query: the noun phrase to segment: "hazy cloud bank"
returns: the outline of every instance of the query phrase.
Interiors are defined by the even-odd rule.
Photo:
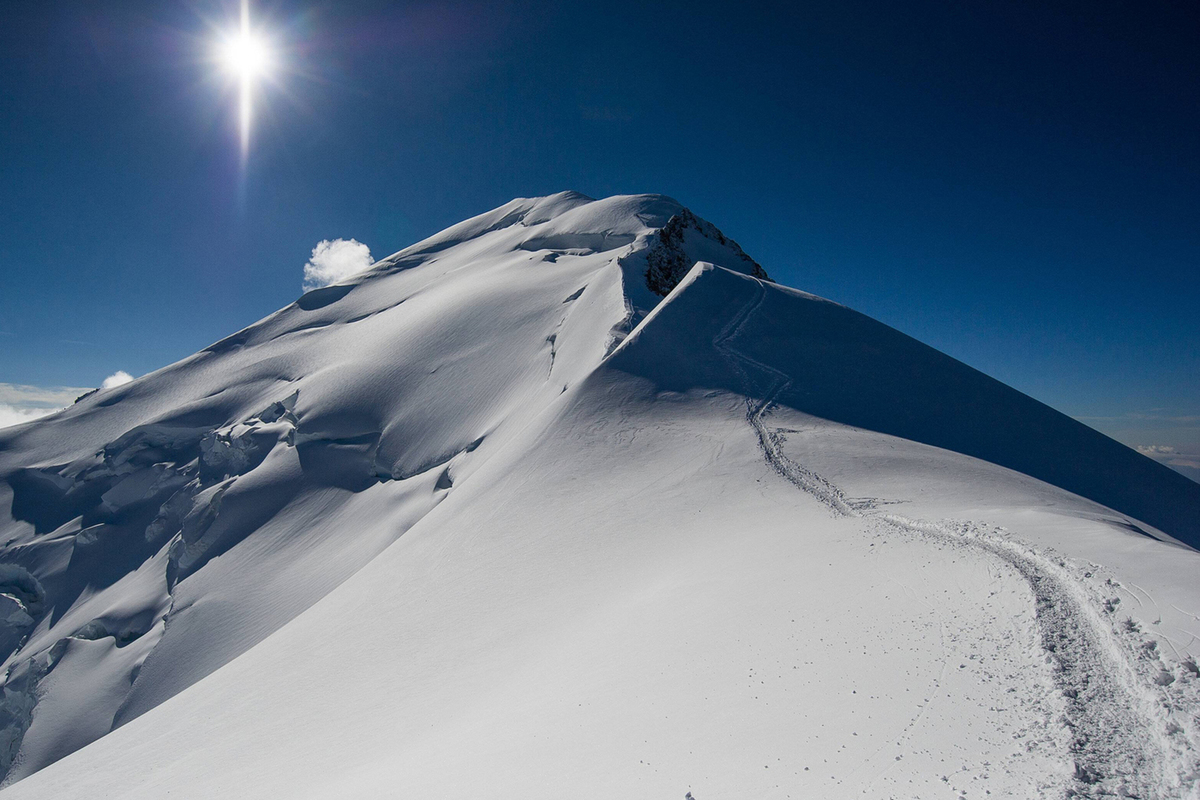
[[[20,384],[0,383],[0,429],[20,424],[50,415],[71,405],[81,396],[94,390],[86,387],[40,387]],[[100,389],[107,389],[122,385],[133,380],[133,376],[121,369],[104,379]]]
[[[1174,446],[1162,445],[1136,445],[1137,451],[1148,457],[1165,465],[1200,483],[1200,450],[1191,453],[1187,448],[1182,450]]]
[[[1191,425],[1200,423],[1200,415],[1194,414],[1177,414],[1150,412],[1132,412],[1117,416],[1079,416],[1075,418],[1088,424],[1095,423],[1161,423],[1185,425]]]
[[[90,390],[86,388],[74,387],[40,387],[18,384],[0,383],[0,428],[24,423],[53,413],[73,403],[75,399]]]
[[[28,422],[50,414],[60,409],[53,408],[49,409],[23,409],[4,403],[0,403],[0,429]]]
[[[1114,416],[1076,416],[1078,420],[1135,449],[1140,453],[1200,483],[1200,417],[1194,404],[1170,408],[1153,408],[1121,413]]]

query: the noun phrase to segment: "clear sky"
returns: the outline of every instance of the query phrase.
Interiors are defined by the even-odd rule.
[[[859,309],[1127,442],[1200,453],[1200,14],[1194,2],[1040,1],[739,3],[257,2],[251,18],[273,37],[278,68],[260,89],[244,175],[239,144],[236,84],[211,57],[218,32],[238,26],[237,2],[4,1],[0,52],[0,385],[94,386],[118,369],[141,375],[190,353],[296,299],[310,251],[322,239],[355,238],[379,257],[508,199],[574,189],[593,196],[646,191],[671,194],[740,242],[776,279]]]

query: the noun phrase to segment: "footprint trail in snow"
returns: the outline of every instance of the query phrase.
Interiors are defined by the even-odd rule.
[[[1196,721],[1187,710],[1188,703],[1169,698],[1170,674],[1156,659],[1157,674],[1147,679],[1129,653],[1130,645],[1121,638],[1067,563],[1016,541],[1001,530],[966,521],[925,521],[879,511],[872,500],[850,499],[839,487],[787,455],[785,431],[769,427],[765,420],[794,379],[737,349],[736,342],[765,300],[767,288],[758,280],[755,293],[712,341],[747,386],[746,420],[754,430],[764,458],[778,475],[821,502],[836,516],[865,518],[881,528],[900,534],[933,537],[990,554],[1005,563],[1027,583],[1033,596],[1040,641],[1064,700],[1062,719],[1071,772],[1064,796],[1084,798],[1126,797],[1159,800],[1196,797],[1200,791],[1200,764]]]

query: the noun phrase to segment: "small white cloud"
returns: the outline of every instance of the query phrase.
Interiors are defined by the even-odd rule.
[[[353,239],[322,240],[313,248],[311,258],[304,266],[304,278],[303,289],[307,291],[339,282],[370,267],[374,262],[368,246]]]
[[[133,380],[133,376],[123,370],[119,370],[104,379],[99,389],[109,389],[126,384]]]
[[[1135,448],[1141,453],[1148,456],[1173,454],[1177,451],[1173,446],[1153,445],[1139,445]]]

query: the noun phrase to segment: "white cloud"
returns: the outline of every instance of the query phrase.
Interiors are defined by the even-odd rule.
[[[353,239],[322,240],[313,248],[311,258],[304,266],[304,278],[303,289],[307,291],[339,282],[370,267],[374,262],[368,246]]]
[[[52,414],[73,403],[75,399],[89,390],[84,388],[68,387],[40,387],[18,384],[0,383],[0,429],[24,423]]]
[[[1162,445],[1136,445],[1136,451],[1178,472],[1195,481],[1200,482],[1200,455],[1195,447],[1184,445],[1182,449],[1174,446]]]
[[[100,387],[102,389],[108,389],[123,385],[132,381],[134,377],[122,370],[119,370],[104,379]]]
[[[23,384],[0,384],[0,428],[5,428],[52,414],[65,408],[72,403],[87,390],[74,386],[30,386]]]
[[[0,383],[0,404],[22,409],[35,409],[39,408],[57,410],[72,403],[81,395],[90,390],[89,388],[75,387],[40,387],[20,384]]]
[[[0,403],[0,429],[28,422],[53,413],[62,409],[58,408],[21,408],[5,403]]]
[[[71,405],[80,397],[93,390],[85,387],[40,387],[20,384],[0,383],[0,429],[28,422],[58,412]],[[134,377],[123,371],[118,371],[104,380],[101,388],[110,388],[128,383]]]

